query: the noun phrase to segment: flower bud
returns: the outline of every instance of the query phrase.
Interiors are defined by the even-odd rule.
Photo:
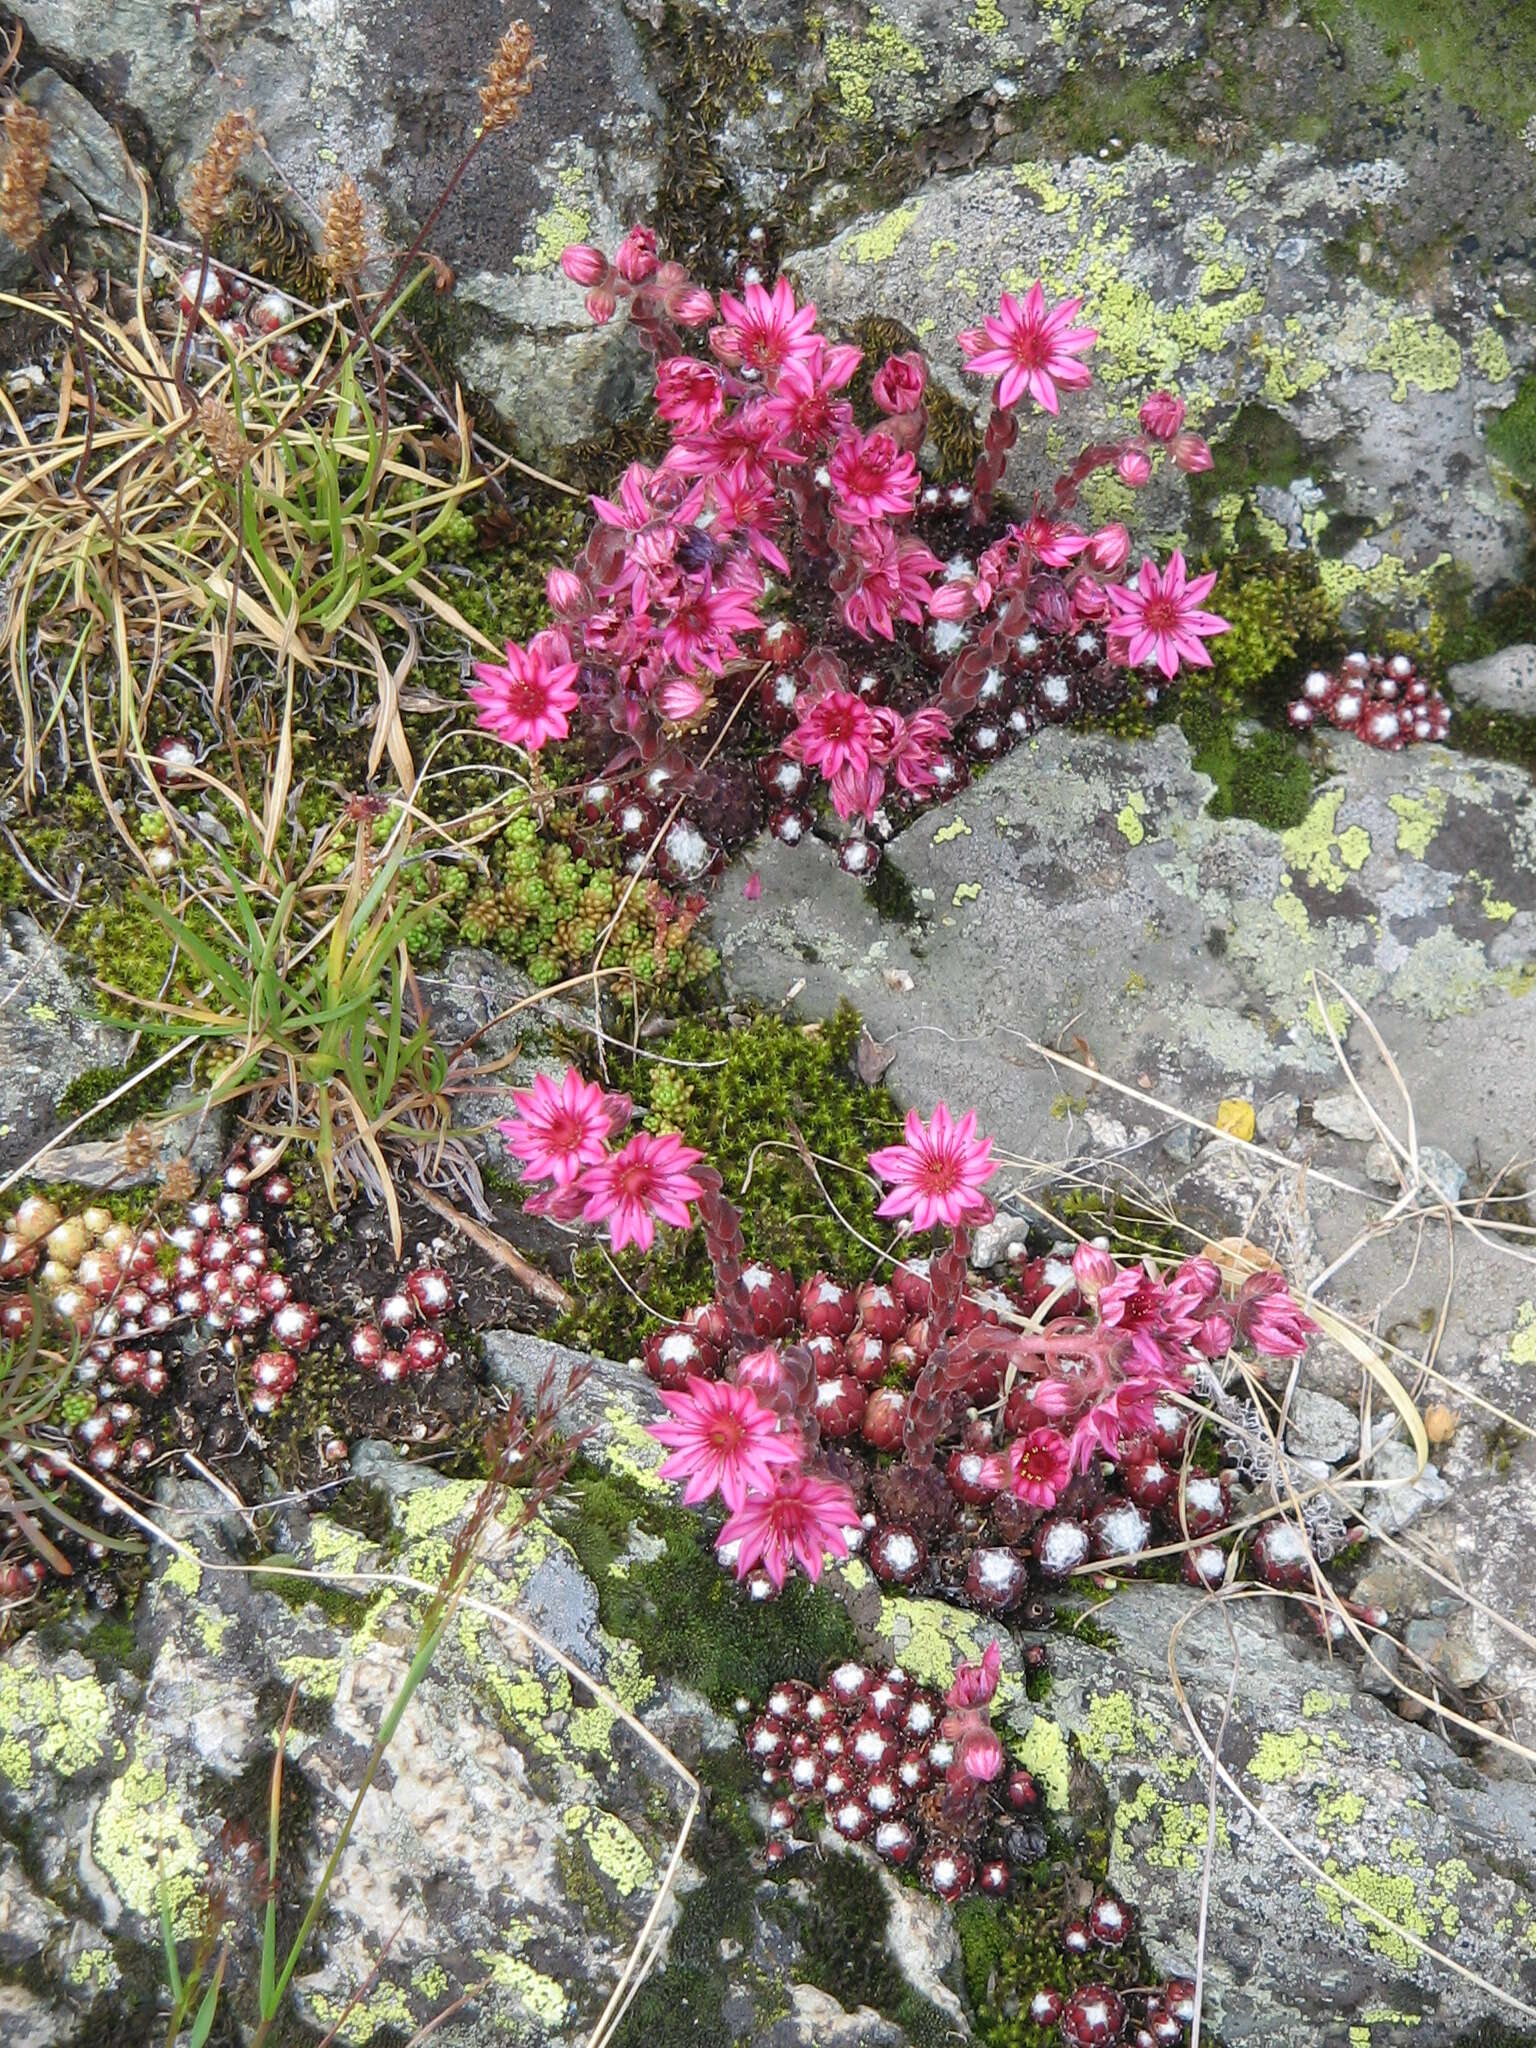
[[[966,1731],[959,1742],[956,1759],[965,1776],[976,1784],[994,1782],[1001,1774],[1005,1760],[1001,1741],[993,1729],[978,1727]]]
[[[1212,468],[1213,458],[1209,446],[1202,437],[1192,432],[1181,432],[1175,436],[1169,446],[1170,457],[1179,468],[1189,474],[1196,474]]]
[[[1144,450],[1129,443],[1121,449],[1115,464],[1116,474],[1120,480],[1132,488],[1141,488],[1149,481],[1151,473],[1151,459]]]
[[[1123,524],[1114,522],[1096,530],[1090,535],[1083,556],[1084,563],[1100,574],[1115,575],[1123,568],[1130,551],[1130,535]]]
[[[561,268],[572,282],[589,287],[602,283],[609,273],[608,260],[601,251],[590,245],[574,244],[565,246],[560,258]]]
[[[595,324],[604,325],[612,318],[617,309],[617,298],[614,292],[605,286],[599,286],[588,292],[585,300],[586,310]]]
[[[716,308],[711,294],[697,285],[667,295],[667,310],[672,318],[680,327],[693,328],[702,326],[714,318]]]
[[[657,268],[655,231],[643,226],[636,226],[630,230],[616,252],[614,264],[621,277],[631,284],[640,284],[650,278]]]
[[[561,615],[574,616],[581,611],[585,595],[585,587],[580,577],[569,568],[553,567],[546,577],[546,595],[552,610]]]
[[[1186,409],[1184,401],[1169,393],[1160,391],[1148,397],[1140,407],[1139,420],[1144,430],[1154,438],[1163,441],[1171,441],[1183,425]]]
[[[871,382],[871,395],[875,403],[884,412],[895,415],[915,413],[921,403],[927,380],[927,369],[923,358],[914,350],[903,354],[889,356]]]
[[[1090,1243],[1080,1243],[1075,1250],[1071,1262],[1074,1277],[1083,1293],[1093,1295],[1112,1283],[1118,1270],[1115,1262],[1109,1253]]]

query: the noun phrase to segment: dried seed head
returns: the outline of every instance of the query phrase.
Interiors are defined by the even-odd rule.
[[[1426,1434],[1431,1444],[1438,1447],[1449,1443],[1456,1433],[1459,1418],[1453,1410],[1443,1403],[1432,1403],[1425,1409],[1423,1418]]]
[[[190,1201],[197,1191],[198,1175],[190,1161],[184,1158],[173,1158],[165,1166],[161,1174],[161,1184],[165,1197],[171,1202],[182,1203]]]
[[[341,283],[355,279],[364,268],[368,256],[366,224],[362,200],[354,179],[348,174],[331,194],[326,209],[321,256],[326,269],[334,281]]]
[[[233,412],[217,398],[203,398],[198,407],[198,423],[205,443],[216,468],[223,477],[233,479],[245,468],[250,452],[249,445]]]
[[[257,140],[254,112],[249,109],[222,115],[213,130],[207,149],[192,169],[188,196],[183,207],[184,218],[201,237],[208,238],[227,206],[240,166]]]
[[[131,1126],[121,1139],[121,1150],[124,1166],[130,1173],[141,1173],[153,1166],[159,1156],[160,1144],[152,1129],[141,1121]]]
[[[44,116],[17,99],[6,108],[4,119],[4,154],[0,172],[0,227],[21,250],[31,249],[44,231],[40,203],[49,168],[50,125]]]
[[[532,74],[544,65],[545,59],[535,53],[531,29],[526,22],[518,20],[511,23],[501,39],[480,92],[483,132],[487,134],[511,124],[521,113],[520,103],[532,90]]]

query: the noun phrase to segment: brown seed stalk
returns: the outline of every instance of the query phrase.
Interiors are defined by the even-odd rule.
[[[250,457],[250,447],[233,412],[221,401],[215,398],[204,397],[198,407],[198,425],[216,468],[222,476],[232,479],[244,469]]]
[[[50,127],[46,118],[20,100],[12,100],[4,114],[4,156],[0,166],[0,228],[19,249],[30,250],[42,236],[43,224],[40,202],[50,165]]]
[[[517,20],[511,23],[503,35],[491,62],[485,83],[480,88],[483,134],[489,134],[514,122],[520,115],[522,101],[532,91],[532,74],[545,64],[544,57],[535,53],[532,32],[526,22]]]
[[[357,280],[368,259],[366,223],[362,199],[354,179],[348,174],[331,194],[326,209],[321,254],[326,270],[337,284]]]
[[[188,195],[183,207],[184,218],[201,237],[208,238],[226,208],[242,163],[258,139],[253,109],[227,113],[219,118],[204,154],[193,167]]]

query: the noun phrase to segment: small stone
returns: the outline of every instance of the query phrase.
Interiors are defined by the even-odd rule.
[[[1281,1093],[1268,1098],[1257,1107],[1256,1118],[1259,1137],[1271,1145],[1281,1144],[1296,1132],[1300,1104],[1299,1096],[1294,1093]]]
[[[1368,1143],[1378,1137],[1377,1125],[1364,1102],[1351,1090],[1345,1088],[1319,1097],[1311,1105],[1312,1120],[1322,1129],[1345,1138]]]
[[[1488,710],[1528,715],[1536,710],[1536,644],[1519,643],[1505,647],[1478,661],[1456,665],[1448,671],[1447,681],[1458,699],[1474,703]]]
[[[1325,1394],[1302,1388],[1293,1395],[1288,1414],[1285,1436],[1286,1449],[1295,1455],[1319,1459],[1331,1465],[1343,1462],[1358,1451],[1360,1436],[1359,1418],[1343,1403]]]

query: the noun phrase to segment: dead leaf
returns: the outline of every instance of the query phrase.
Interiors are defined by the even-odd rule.
[[[896,1047],[878,1042],[866,1027],[861,1027],[855,1062],[857,1077],[867,1086],[876,1086],[896,1057]]]

